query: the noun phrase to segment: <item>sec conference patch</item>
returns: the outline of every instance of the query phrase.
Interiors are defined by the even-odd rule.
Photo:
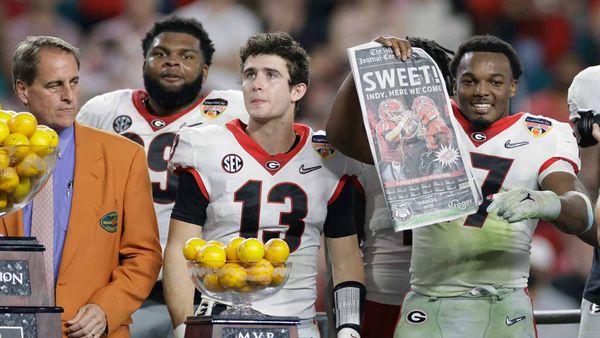
[[[132,124],[132,120],[130,116],[124,115],[120,115],[115,118],[113,122],[113,128],[116,133],[120,133],[128,129]]]
[[[100,226],[105,230],[110,233],[113,233],[117,231],[118,227],[118,213],[116,212],[109,212],[100,219]]]

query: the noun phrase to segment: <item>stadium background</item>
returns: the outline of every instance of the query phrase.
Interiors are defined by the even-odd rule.
[[[11,92],[10,59],[17,43],[28,35],[56,35],[80,47],[82,52],[81,86],[82,102],[97,94],[120,88],[141,88],[143,84],[141,72],[143,62],[140,41],[143,35],[156,19],[174,13],[195,16],[204,24],[217,49],[205,89],[239,89],[237,51],[248,36],[260,31],[287,31],[302,42],[312,55],[312,72],[308,95],[303,101],[299,119],[317,129],[323,129],[337,88],[349,70],[345,49],[384,34],[430,38],[453,50],[469,36],[476,34],[494,34],[512,43],[520,54],[524,69],[517,97],[512,101],[511,112],[527,111],[564,121],[568,120],[567,89],[574,75],[587,66],[600,63],[600,0],[274,0],[40,0],[0,0],[0,91],[0,102],[4,108],[24,110]],[[531,291],[536,309],[556,309],[579,308],[583,287],[592,259],[592,249],[572,236],[561,235],[548,225],[540,225],[533,244]],[[577,325],[540,326],[540,337],[576,337]]]

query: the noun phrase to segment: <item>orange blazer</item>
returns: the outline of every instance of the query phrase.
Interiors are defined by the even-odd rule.
[[[109,337],[114,338],[129,337],[128,325],[131,321],[131,315],[148,296],[157,278],[162,262],[161,250],[146,158],[143,147],[121,136],[75,123],[75,164],[72,205],[56,286],[56,304],[64,309],[61,319],[63,323],[63,337],[67,338],[65,321],[73,318],[81,306],[90,303],[100,305],[107,317]],[[22,210],[0,218],[0,233],[9,236],[24,236]],[[113,212],[117,213],[116,228],[100,224],[103,217]],[[104,220],[114,220],[113,214]]]

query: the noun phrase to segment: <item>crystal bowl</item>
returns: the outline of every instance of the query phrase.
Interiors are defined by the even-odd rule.
[[[210,267],[195,261],[187,261],[188,271],[196,288],[204,295],[222,303],[231,304],[232,308],[225,314],[248,314],[256,312],[251,309],[251,302],[264,299],[275,294],[284,286],[288,279],[292,265],[290,262],[267,266],[264,262],[254,263],[233,262],[229,261],[221,267]]]
[[[19,146],[0,146],[0,217],[18,210],[26,205],[37,193],[41,189],[51,176],[56,164],[57,156],[56,147],[37,147],[25,145]]]

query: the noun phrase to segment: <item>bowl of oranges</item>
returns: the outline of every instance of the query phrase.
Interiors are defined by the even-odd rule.
[[[202,293],[220,302],[232,304],[232,307],[221,314],[241,315],[256,314],[258,313],[250,307],[252,302],[266,298],[278,292],[286,284],[293,263],[287,261],[290,251],[288,244],[284,240],[277,238],[271,239],[265,243],[256,238],[233,237],[227,244],[214,241],[205,242],[202,238],[190,238],[186,243],[183,250],[184,255],[187,260],[188,271],[196,288]]]
[[[46,126],[38,125],[37,120],[33,114],[26,112],[19,112],[0,110],[0,217],[24,207],[43,186],[51,175],[56,163],[56,151],[59,139],[58,134],[52,129]]]

